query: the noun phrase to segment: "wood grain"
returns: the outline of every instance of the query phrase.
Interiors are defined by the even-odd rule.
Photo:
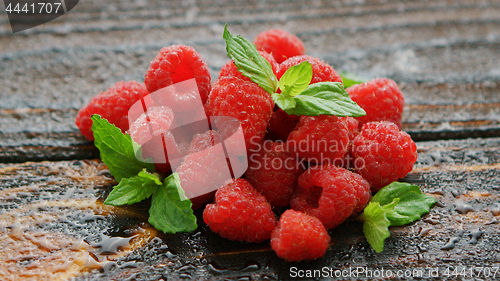
[[[299,269],[320,269],[327,267],[337,270],[343,270],[353,266],[397,271],[410,269],[425,272],[430,268],[438,268],[442,271],[449,267],[462,266],[498,266],[500,262],[498,251],[500,231],[498,217],[500,213],[500,138],[478,139],[428,142],[418,142],[419,157],[414,169],[403,181],[420,185],[424,192],[437,198],[438,202],[423,219],[407,226],[391,228],[391,238],[387,239],[384,253],[375,254],[363,236],[361,223],[351,220],[330,231],[332,242],[325,256],[313,262],[285,263],[274,254],[267,242],[252,244],[228,241],[211,232],[202,221],[200,211],[196,213],[200,224],[198,230],[190,234],[168,235],[158,234],[146,222],[148,202],[126,207],[105,207],[101,203],[114,184],[105,166],[98,161],[76,161],[48,162],[0,165],[0,213],[4,225],[1,231],[12,229],[13,222],[7,219],[22,214],[33,216],[43,214],[57,214],[64,208],[66,215],[62,218],[52,218],[27,227],[36,234],[41,230],[57,233],[61,230],[75,241],[82,240],[88,243],[91,251],[98,251],[100,242],[113,237],[140,239],[141,243],[124,243],[114,254],[119,256],[105,260],[129,265],[123,268],[119,266],[107,273],[112,278],[120,279],[133,276],[139,280],[156,280],[160,276],[167,278],[177,277],[208,278],[212,276],[229,279],[246,276],[253,278],[285,279],[290,276],[290,268],[294,266]],[[86,280],[99,277],[103,273],[90,266],[83,266],[80,271],[88,272],[77,280]],[[82,209],[91,212],[82,214]],[[87,215],[88,220],[80,218]],[[97,234],[104,233],[104,238]]]

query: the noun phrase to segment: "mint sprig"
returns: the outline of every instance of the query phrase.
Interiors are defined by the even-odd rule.
[[[313,116],[324,115],[349,116],[354,117],[366,115],[364,110],[351,100],[342,83],[326,82],[310,84],[313,76],[313,70],[311,64],[306,61],[289,68],[279,80],[272,71],[271,65],[265,58],[261,56],[254,44],[241,36],[231,34],[225,25],[223,36],[226,42],[227,55],[232,59],[240,72],[245,76],[257,84],[271,95],[276,105],[289,114]],[[279,87],[282,93],[277,93]]]
[[[92,128],[96,146],[100,151],[101,158],[108,167],[111,173],[119,183],[113,189],[106,199],[105,204],[117,206],[135,204],[152,196],[149,222],[157,229],[166,233],[172,233],[192,231],[197,228],[196,218],[191,208],[192,202],[184,196],[177,173],[175,173],[163,180],[160,175],[154,172],[154,164],[141,161],[140,149],[137,158],[133,146],[137,146],[128,134],[124,134],[118,128],[99,116],[92,116],[93,124]]]
[[[279,87],[283,96],[289,97],[293,97],[298,95],[302,93],[308,87],[311,82],[313,75],[312,66],[307,60],[297,65],[290,67],[283,75],[279,80]]]
[[[346,116],[357,117],[366,115],[366,113],[358,104],[351,100],[351,99],[340,82],[318,82],[310,85],[302,92],[299,95],[291,97],[284,97],[285,100],[293,99],[296,107],[284,109],[288,114],[313,116],[324,115]]]
[[[155,167],[154,164],[143,162],[138,160],[134,151],[134,146],[133,141],[128,134],[124,134],[114,125],[109,123],[106,119],[102,119],[99,115],[94,115],[90,118],[93,121],[92,128],[95,146],[99,149],[101,159],[107,166],[111,173],[119,183],[120,179],[132,177],[136,175],[145,168],[150,171],[154,171]]]
[[[227,24],[226,24],[223,35],[226,45],[227,54],[233,61],[239,71],[245,76],[249,78],[256,83],[266,91],[271,94],[275,93],[278,87],[278,80],[272,70],[270,63],[263,57],[260,54],[253,43],[238,35],[232,35],[227,29]]]
[[[365,208],[360,217],[363,222],[363,231],[367,240],[374,250],[378,253],[383,252],[384,240],[390,236],[389,226],[398,226],[405,225],[420,219],[422,215],[428,213],[432,205],[437,201],[434,197],[426,195],[422,193],[419,186],[406,183],[397,182],[393,182],[378,191]]]
[[[157,189],[153,195],[151,206],[149,211],[150,215],[148,222],[157,229],[166,233],[187,232],[193,232],[197,227],[196,219],[191,208],[192,202],[185,197],[184,192],[180,186],[178,174],[174,173],[166,178],[162,186]]]
[[[156,181],[148,177],[138,175],[128,178],[124,178],[120,181],[118,185],[113,187],[113,189],[106,199],[104,203],[108,205],[120,206],[121,205],[129,205],[137,203],[150,197],[156,190],[159,186]]]

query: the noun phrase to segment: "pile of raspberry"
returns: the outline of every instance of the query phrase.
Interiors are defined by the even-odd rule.
[[[211,130],[191,138],[175,139],[168,129],[176,122],[172,108],[151,108],[128,127],[127,112],[132,104],[154,91],[194,77],[207,116],[230,116],[239,119],[243,130],[249,165],[244,176],[226,183],[216,191],[192,198],[193,208],[204,208],[203,219],[211,230],[230,240],[259,243],[270,240],[271,247],[278,256],[288,261],[322,258],[330,244],[329,231],[343,223],[349,217],[363,210],[373,194],[390,183],[406,176],[412,169],[417,157],[416,145],[407,133],[401,130],[404,96],[392,79],[378,78],[346,89],[352,99],[366,111],[366,116],[354,118],[323,115],[317,116],[291,116],[276,106],[269,93],[240,73],[232,60],[222,67],[218,79],[212,82],[208,66],[195,49],[184,45],[172,45],[161,50],[151,63],[142,84],[134,81],[120,82],[93,98],[77,115],[76,124],[87,139],[93,140],[90,115],[99,114],[128,134],[147,151],[149,146],[160,145],[155,137],[162,135],[172,153],[187,154],[194,151],[208,151],[202,157],[186,159],[179,170],[189,181],[181,183],[184,189],[203,184],[204,176],[217,172],[218,167],[226,164],[210,158],[210,152],[221,140],[220,134]],[[291,67],[305,61],[312,65],[313,75],[311,83],[324,82],[343,82],[334,68],[322,60],[305,54],[304,46],[299,38],[281,29],[272,29],[260,33],[254,42],[261,55],[268,61],[278,79]],[[147,146],[141,135],[147,125],[153,133]],[[157,170],[168,173],[171,168],[168,161],[157,165]]]

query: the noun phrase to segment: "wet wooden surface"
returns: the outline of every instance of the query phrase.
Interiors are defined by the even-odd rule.
[[[85,0],[68,14],[48,24],[12,35],[4,10],[0,12],[0,242],[3,254],[0,258],[0,275],[16,280],[15,274],[45,273],[48,279],[107,280],[212,279],[289,279],[293,267],[303,270],[330,268],[340,270],[361,267],[373,270],[422,270],[423,275],[438,268],[437,280],[493,280],[476,272],[476,277],[444,276],[447,269],[500,266],[500,0],[430,1],[392,0],[382,1],[108,1]],[[331,231],[332,244],[324,257],[315,261],[286,264],[271,251],[268,243],[248,244],[227,241],[214,234],[201,222],[198,230],[192,234],[160,235],[146,223],[148,203],[116,208],[102,205],[102,201],[115,183],[104,166],[97,160],[98,150],[78,133],[73,121],[77,110],[89,101],[91,97],[120,80],[142,80],[149,64],[161,47],[176,43],[192,44],[209,64],[214,79],[227,59],[221,33],[226,22],[230,30],[251,39],[267,28],[280,27],[296,34],[304,41],[307,53],[329,62],[337,71],[348,71],[369,77],[385,76],[394,79],[402,87],[406,100],[403,128],[418,142],[419,156],[414,171],[403,180],[422,186],[423,191],[436,197],[439,203],[422,220],[407,226],[392,228],[384,253],[374,254],[363,237],[360,222],[350,221]],[[350,279],[371,279],[361,275]],[[27,254],[23,256],[18,253],[23,248]]]

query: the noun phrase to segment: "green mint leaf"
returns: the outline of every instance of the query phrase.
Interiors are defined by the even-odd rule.
[[[302,92],[308,87],[311,82],[313,75],[312,65],[307,61],[305,61],[297,65],[290,67],[282,76],[279,81],[279,87],[282,92],[280,93],[286,97],[294,97]]]
[[[141,201],[150,197],[159,187],[155,180],[137,175],[133,177],[129,178],[123,178],[118,185],[113,187],[113,189],[103,204],[118,206],[123,205],[130,205]]]
[[[292,109],[296,107],[296,103],[294,98],[292,97],[286,97],[285,95],[274,93],[276,94],[272,94],[272,97],[276,105],[280,108],[286,111],[287,110]]]
[[[91,119],[93,120],[92,129],[95,138],[94,143],[99,150],[101,159],[107,166],[114,177],[119,182],[124,178],[129,178],[137,175],[142,170],[145,168],[153,172],[155,168],[154,164],[142,162],[138,160],[134,151],[134,146],[133,141],[128,134],[123,134],[120,129],[110,123],[98,115],[93,115]]]
[[[142,170],[142,171],[138,173],[138,176],[141,177],[152,180],[153,181],[158,185],[162,185],[162,183],[158,174],[154,173],[150,173],[145,169]]]
[[[263,57],[260,54],[253,43],[238,35],[232,35],[227,29],[227,23],[224,29],[223,37],[226,43],[227,56],[233,60],[238,70],[245,76],[249,78],[256,83],[266,91],[271,94],[275,93],[278,88],[278,80],[272,70],[270,63]]]
[[[191,208],[192,204],[191,201],[186,198],[180,184],[178,174],[174,173],[172,175],[166,178],[162,186],[159,186],[153,195],[150,210],[149,209],[150,216],[148,222],[157,229],[165,233],[189,232],[194,231],[197,227],[196,219]]]
[[[390,226],[390,222],[385,215],[394,208],[399,201],[398,199],[394,199],[394,201],[390,204],[385,206],[381,206],[378,202],[370,202],[366,208],[361,216],[364,221],[363,226],[363,231],[367,240],[374,250],[378,253],[382,252],[384,247],[384,240],[390,236],[388,228]]]
[[[368,81],[367,79],[361,77],[356,75],[356,74],[345,72],[341,72],[340,75],[345,88],[347,88],[353,85],[364,83]]]
[[[288,114],[313,116],[324,115],[346,116],[357,117],[366,115],[366,112],[356,103],[352,101],[342,84],[338,82],[322,82],[309,85],[302,93],[294,97],[296,103],[296,107],[291,109],[285,110]]]
[[[396,206],[393,211],[389,212],[386,217],[391,221],[391,226],[399,226],[408,224],[421,218],[422,215],[428,213],[432,205],[437,201],[434,197],[426,195],[422,193],[419,186],[400,182],[393,182],[377,192],[371,200],[371,202],[377,202],[384,206],[396,198],[399,198],[400,202]]]

